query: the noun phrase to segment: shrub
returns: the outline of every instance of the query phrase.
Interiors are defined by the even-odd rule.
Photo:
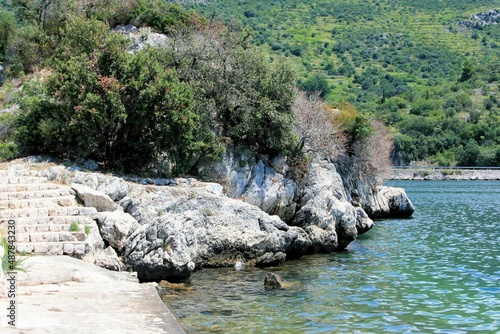
[[[80,230],[79,224],[75,221],[71,222],[69,230],[72,232],[79,232]]]
[[[9,46],[10,42],[14,36],[16,29],[16,25],[14,15],[10,12],[4,10],[0,10],[0,60],[4,58]]]
[[[349,131],[348,142],[348,151],[352,165],[361,171],[363,177],[373,186],[380,184],[382,180],[390,177],[392,170],[391,156],[393,145],[393,141],[386,126],[381,122],[370,118],[364,115],[358,115],[351,130]]]
[[[182,29],[172,34],[165,58],[173,59],[171,63],[177,70],[182,81],[189,83],[194,93],[194,109],[199,116],[204,134],[212,133],[218,137],[230,137],[235,144],[250,147],[260,153],[274,154],[278,152],[285,153],[293,143],[291,132],[293,117],[292,107],[295,91],[295,77],[293,71],[282,61],[270,63],[258,50],[249,47],[245,36],[235,27],[224,27],[214,23],[210,28],[198,31]]]
[[[328,83],[326,76],[323,74],[315,74],[309,77],[299,85],[302,90],[310,93],[314,93],[318,92],[321,97],[325,97],[331,91],[331,87]]]
[[[18,152],[18,148],[16,143],[12,142],[0,142],[0,161],[4,161],[13,159],[17,156]]]
[[[21,106],[26,112],[20,116],[17,138],[23,145],[23,149],[32,152],[40,151],[63,157],[91,159],[102,162],[109,168],[131,171],[140,170],[163,155],[167,155],[176,168],[182,169],[187,161],[190,154],[196,151],[197,142],[193,141],[197,118],[191,109],[192,96],[189,87],[179,81],[176,72],[161,63],[152,52],[146,51],[132,55],[125,52],[125,43],[122,36],[110,33],[92,54],[70,56],[68,60],[56,60],[54,72],[47,82],[43,83],[40,92],[27,89],[24,101]]]
[[[337,112],[328,107],[318,94],[310,94],[309,96],[302,92],[296,98],[293,108],[295,117],[294,124],[294,131],[306,149],[310,150],[328,159],[335,159],[340,155],[344,154],[346,139],[339,126],[335,121],[335,117]]]

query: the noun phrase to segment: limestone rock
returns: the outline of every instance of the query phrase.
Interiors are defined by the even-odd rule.
[[[110,197],[114,201],[118,201],[124,198],[129,192],[130,188],[126,181],[121,178],[115,177],[107,177],[100,180],[99,184],[96,189],[97,190],[102,192]]]
[[[267,289],[283,289],[288,287],[288,285],[286,281],[279,275],[272,273],[267,273],[264,280],[264,287]]]
[[[110,270],[117,271],[121,271],[127,268],[116,252],[111,246],[110,246],[105,249],[90,254],[83,258],[85,262],[92,263],[100,267]]]
[[[391,187],[381,186],[377,188],[378,192],[382,199],[382,203],[388,208],[388,213],[384,215],[380,214],[383,218],[396,217],[400,217],[405,218],[410,217],[413,213],[415,209],[411,201],[403,188],[399,188]]]
[[[358,207],[358,208],[354,209],[356,210],[356,224],[357,232],[358,234],[362,234],[370,230],[373,226],[374,225],[373,220],[370,219],[367,214],[363,209]]]
[[[286,222],[290,221],[295,213],[297,204],[295,200],[298,193],[298,189],[295,182],[285,176],[287,169],[285,157],[281,156],[274,157],[269,162],[266,156],[257,157],[251,151],[247,150],[240,152],[235,149],[228,149],[222,162],[209,164],[204,166],[198,166],[199,173],[211,179],[218,180],[224,184],[228,196],[234,198],[240,198],[246,202],[255,205],[271,215],[277,215]]]
[[[294,224],[303,228],[310,236],[315,251],[324,252],[330,252],[343,249],[358,236],[358,225],[365,230],[373,224],[362,209],[353,207],[347,200],[341,177],[337,172],[334,165],[328,162],[317,160],[312,163],[310,167],[310,171],[304,185],[301,190],[303,194],[300,204],[300,209],[295,216]]]
[[[185,189],[174,187],[135,186],[129,195],[132,203],[127,210],[133,217],[139,217],[143,225],[135,230],[127,239],[122,254],[127,262],[143,281],[180,278],[189,276],[192,271],[202,266],[233,266],[237,259],[243,260],[249,265],[265,265],[277,264],[285,260],[287,253],[306,254],[311,244],[306,232],[297,227],[289,227],[276,216],[270,216],[256,207],[247,203],[215,194],[203,188]],[[160,209],[162,214],[158,215]]]
[[[83,201],[85,206],[90,207],[94,207],[99,212],[109,211],[113,211],[117,209],[118,205],[107,195],[99,191],[94,190],[86,186],[78,184],[72,184],[71,187],[76,193],[81,200]]]
[[[97,219],[100,233],[104,240],[105,240],[114,248],[119,252],[122,252],[125,247],[129,237],[138,229],[142,226],[129,214],[119,210],[112,212],[103,212],[98,215]]]

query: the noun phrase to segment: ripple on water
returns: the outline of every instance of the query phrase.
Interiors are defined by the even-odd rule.
[[[307,256],[298,261],[290,261],[279,267],[264,270],[248,268],[236,273],[231,269],[206,269],[194,274],[191,279],[192,291],[167,291],[165,297],[180,315],[183,321],[193,332],[204,333],[218,331],[222,333],[264,333],[447,333],[500,333],[500,251],[498,243],[500,232],[497,219],[500,215],[500,188],[498,182],[418,182],[401,182],[393,185],[404,187],[418,210],[412,219],[378,221],[373,229],[348,246],[348,251],[334,254]],[[298,283],[291,290],[266,291],[262,285],[267,271],[276,272],[289,281]]]

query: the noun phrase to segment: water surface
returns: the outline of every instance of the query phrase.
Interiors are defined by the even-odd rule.
[[[199,333],[401,333],[500,333],[500,181],[397,181],[388,185],[404,187],[416,207],[413,218],[377,221],[374,228],[349,245],[348,250],[340,253],[307,256],[295,261],[290,261],[279,267],[260,269],[248,269],[238,272],[231,268],[201,270],[192,276],[189,290],[165,290],[164,299],[170,303],[190,330]],[[294,284],[289,290],[266,291],[262,284],[267,271],[275,272]]]

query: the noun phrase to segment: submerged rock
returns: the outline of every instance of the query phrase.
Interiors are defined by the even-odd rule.
[[[289,287],[290,283],[286,282],[281,276],[273,273],[267,273],[264,280],[264,287],[267,289],[284,289]]]

